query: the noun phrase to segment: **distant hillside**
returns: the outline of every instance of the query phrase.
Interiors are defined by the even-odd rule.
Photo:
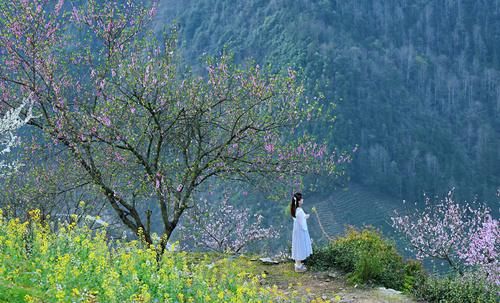
[[[495,204],[494,193],[500,181],[500,3],[494,0],[408,1],[261,0],[243,1],[215,0],[189,0],[183,1],[163,0],[160,5],[157,27],[170,23],[175,19],[180,28],[180,42],[185,58],[191,65],[196,66],[202,54],[219,54],[225,46],[234,52],[238,61],[251,56],[260,62],[270,62],[275,66],[292,66],[304,70],[309,93],[322,91],[329,101],[338,103],[335,125],[328,116],[310,125],[310,130],[332,144],[346,148],[360,143],[360,150],[350,172],[354,181],[402,199],[414,199],[424,192],[443,193],[455,185],[458,193],[467,198],[477,195]]]

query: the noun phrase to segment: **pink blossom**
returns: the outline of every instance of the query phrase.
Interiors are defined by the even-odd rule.
[[[240,209],[230,204],[227,195],[219,202],[212,202],[210,203],[206,200],[201,200],[188,218],[186,223],[182,228],[183,239],[188,240],[193,242],[195,247],[199,247],[221,252],[237,253],[243,251],[250,243],[261,240],[275,238],[279,237],[279,233],[271,226],[262,228],[263,216],[259,214],[251,214],[249,208]]]
[[[178,193],[179,192],[182,192],[183,188],[183,184],[179,184],[176,189]]]
[[[155,187],[158,191],[159,188],[160,190],[161,182],[163,178],[162,174],[159,172],[157,172],[155,178]]]
[[[104,90],[106,82],[105,79],[103,79],[99,81],[98,86],[101,91]]]
[[[113,31],[114,25],[114,24],[112,20],[111,19],[108,23],[108,24],[106,28],[106,32],[111,33],[112,29]]]
[[[71,15],[73,20],[78,23],[82,20],[81,19],[78,9],[75,7],[73,7],[72,11],[72,15]]]
[[[63,121],[59,118],[58,120],[57,118],[55,125],[56,129],[60,131],[61,130],[63,129]]]
[[[274,144],[270,143],[266,143],[268,144],[265,144],[265,150],[269,153],[270,153],[274,152],[275,148]]]
[[[115,160],[123,164],[127,163],[126,162],[125,158],[119,153],[117,152],[115,152]]]
[[[111,122],[110,118],[106,115],[103,115],[100,119],[100,120],[105,126],[109,127],[111,126]]]
[[[156,1],[154,1],[152,6],[148,12],[149,17],[152,17],[156,15],[157,14],[157,10],[158,2]]]
[[[11,23],[10,28],[11,32],[15,35],[17,36],[21,36],[22,34],[22,29],[21,25],[18,21],[14,21],[16,22]]]
[[[55,8],[55,13],[56,15],[59,14],[60,11],[64,3],[64,0],[59,0],[56,5]]]
[[[498,272],[499,236],[498,220],[492,218],[489,209],[484,206],[474,207],[467,203],[456,203],[453,199],[453,191],[450,191],[446,197],[437,203],[433,203],[427,196],[425,210],[414,210],[408,215],[401,215],[397,213],[395,217],[391,217],[393,227],[404,235],[416,251],[417,258],[422,259],[431,257],[444,260],[450,264],[452,268],[460,272],[464,266],[477,266],[485,268],[485,272]]]

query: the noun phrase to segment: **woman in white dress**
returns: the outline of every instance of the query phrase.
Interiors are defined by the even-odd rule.
[[[292,257],[295,261],[295,271],[300,272],[306,271],[306,267],[302,263],[303,259],[304,260],[312,254],[312,248],[306,220],[309,218],[309,215],[304,212],[302,208],[303,200],[301,193],[295,193],[292,199],[290,210],[294,221],[293,227],[292,244]]]

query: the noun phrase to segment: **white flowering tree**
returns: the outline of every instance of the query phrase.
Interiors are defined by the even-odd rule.
[[[201,200],[192,210],[190,215],[186,216],[186,220],[181,229],[181,237],[183,241],[191,242],[194,247],[220,252],[233,253],[241,253],[250,244],[260,240],[277,238],[280,234],[273,226],[263,227],[263,216],[256,213],[252,215],[250,209],[246,208],[238,208],[230,204],[229,199],[226,195],[219,203],[211,203],[205,199]]]
[[[23,101],[21,105],[16,108],[12,108],[2,115],[0,115],[0,177],[4,177],[17,169],[20,165],[18,161],[7,161],[3,158],[14,148],[19,145],[20,141],[16,133],[17,130],[27,123],[33,118],[32,111],[32,102],[30,96]]]

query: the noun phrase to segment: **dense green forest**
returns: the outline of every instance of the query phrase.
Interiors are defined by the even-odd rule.
[[[329,143],[347,149],[358,143],[360,147],[350,168],[350,176],[354,182],[377,189],[398,198],[417,199],[423,192],[441,194],[453,187],[464,197],[469,199],[474,196],[493,202],[495,191],[500,182],[500,0],[477,1],[412,1],[254,0],[250,1],[206,0],[191,0],[181,1],[165,0],[160,3],[156,24],[158,28],[173,22],[179,25],[179,41],[186,63],[196,67],[202,54],[219,54],[226,48],[233,52],[237,60],[244,60],[250,57],[263,64],[271,62],[275,66],[290,66],[302,70],[310,94],[324,94],[326,102],[337,103],[335,123],[326,118],[311,125],[312,132]]]

